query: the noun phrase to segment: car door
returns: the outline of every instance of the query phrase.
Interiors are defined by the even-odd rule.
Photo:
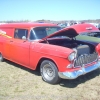
[[[17,29],[19,28],[15,29],[14,34],[14,38],[9,42],[11,42],[10,45],[11,58],[13,61],[25,66],[29,66],[29,55],[30,43],[27,39],[28,35],[28,29]]]

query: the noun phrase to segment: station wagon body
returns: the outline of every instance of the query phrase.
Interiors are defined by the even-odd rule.
[[[72,28],[68,28],[62,29],[58,26],[54,24],[46,23],[10,23],[8,24],[0,25],[0,61],[3,61],[3,59],[7,59],[14,62],[24,66],[33,70],[40,69],[41,77],[42,75],[43,80],[49,83],[54,84],[58,83],[62,78],[65,79],[74,79],[81,75],[85,74],[94,70],[100,67],[100,65],[98,53],[100,45],[97,43],[81,41],[76,40],[75,37],[79,34]]]

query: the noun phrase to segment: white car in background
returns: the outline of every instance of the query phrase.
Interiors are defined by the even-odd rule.
[[[99,28],[99,23],[89,23],[91,24],[98,28]]]
[[[7,24],[5,23],[0,23],[0,25],[3,24]]]

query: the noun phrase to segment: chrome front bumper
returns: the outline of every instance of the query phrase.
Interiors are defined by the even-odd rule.
[[[76,79],[77,77],[85,74],[97,69],[100,68],[100,62],[97,62],[97,63],[91,66],[85,68],[83,67],[82,66],[80,70],[78,70],[71,72],[58,72],[59,77],[63,79]]]

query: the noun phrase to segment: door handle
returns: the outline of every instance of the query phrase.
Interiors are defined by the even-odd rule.
[[[26,40],[24,41],[23,42],[23,43],[27,41]]]
[[[12,40],[9,42],[14,42]]]

